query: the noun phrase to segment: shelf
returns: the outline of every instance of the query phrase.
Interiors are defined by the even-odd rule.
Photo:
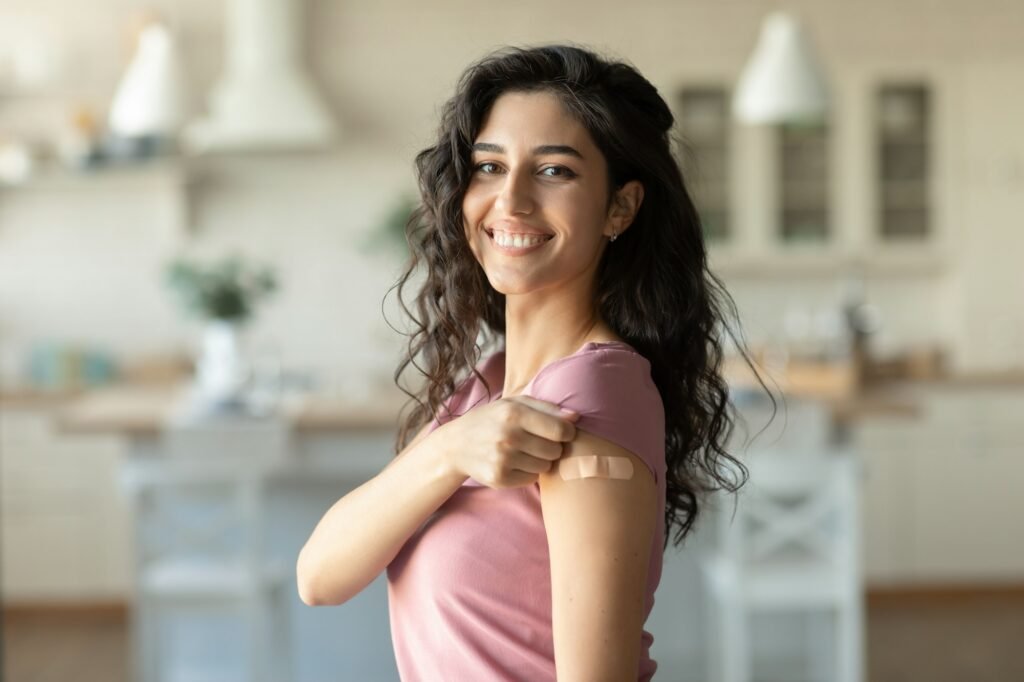
[[[143,161],[114,163],[84,170],[77,170],[69,168],[54,160],[37,163],[28,179],[18,184],[0,183],[0,196],[23,194],[62,194],[127,193],[131,194],[149,192],[169,193],[175,205],[175,229],[182,234],[191,232],[194,222],[194,196],[198,178],[194,164],[183,156],[151,158]]]
[[[841,251],[828,244],[793,246],[790,252],[778,246],[769,253],[747,254],[738,252],[728,244],[710,244],[709,249],[709,267],[715,274],[740,277],[833,277],[848,269],[858,269],[870,275],[886,277],[912,277],[940,275],[947,271],[951,259],[935,249],[923,249],[918,241],[912,244],[881,244],[871,248],[869,258],[866,251],[862,253]]]
[[[52,161],[37,165],[32,174],[26,181],[16,184],[0,183],[0,191],[7,192],[34,191],[68,191],[106,189],[120,190],[127,189],[133,190],[149,186],[170,187],[186,186],[189,182],[189,174],[185,162],[177,157],[96,167],[88,170],[74,170]]]

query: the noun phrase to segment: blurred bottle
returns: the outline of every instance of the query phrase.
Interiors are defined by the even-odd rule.
[[[54,390],[63,390],[84,388],[108,383],[117,378],[117,367],[112,355],[108,352],[60,342],[36,342],[29,349],[27,373],[30,384],[35,387]]]
[[[871,360],[870,337],[881,329],[881,316],[878,308],[866,300],[866,281],[863,266],[857,264],[847,270],[841,281],[841,305],[849,339],[849,357],[854,366],[858,383],[864,383]]]
[[[100,142],[100,125],[92,108],[88,104],[80,103],[73,107],[65,124],[59,133],[56,144],[58,154],[64,166],[77,170],[88,170],[98,165],[103,160]]]
[[[799,360],[805,360],[813,358],[816,354],[816,345],[813,335],[812,312],[803,303],[795,302],[789,302],[783,314],[783,329],[785,349],[789,357]]]

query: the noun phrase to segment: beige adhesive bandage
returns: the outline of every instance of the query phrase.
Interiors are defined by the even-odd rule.
[[[559,469],[562,479],[567,480],[590,478],[621,479],[628,480],[632,478],[634,470],[632,461],[626,457],[615,457],[591,455],[569,457],[559,460]]]

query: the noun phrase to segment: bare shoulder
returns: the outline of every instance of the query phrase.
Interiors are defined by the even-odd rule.
[[[582,429],[577,429],[575,440],[565,444],[562,456],[549,471],[540,475],[538,480],[546,524],[569,524],[579,530],[579,526],[585,525],[597,533],[605,533],[607,542],[616,542],[629,539],[623,534],[649,529],[648,542],[654,529],[658,492],[655,478],[649,466],[641,457],[618,444]],[[629,471],[629,478],[589,477],[567,479],[562,476],[563,466],[567,472],[571,468],[567,462],[573,458],[588,456],[628,462],[628,466],[616,465],[615,471]]]

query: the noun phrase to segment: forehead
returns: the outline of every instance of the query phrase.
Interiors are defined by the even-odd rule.
[[[596,150],[588,132],[567,110],[558,96],[549,92],[506,92],[497,98],[485,118],[475,141],[493,143],[507,147],[522,145],[526,147],[547,144],[565,144],[573,146],[587,156],[587,152]]]

